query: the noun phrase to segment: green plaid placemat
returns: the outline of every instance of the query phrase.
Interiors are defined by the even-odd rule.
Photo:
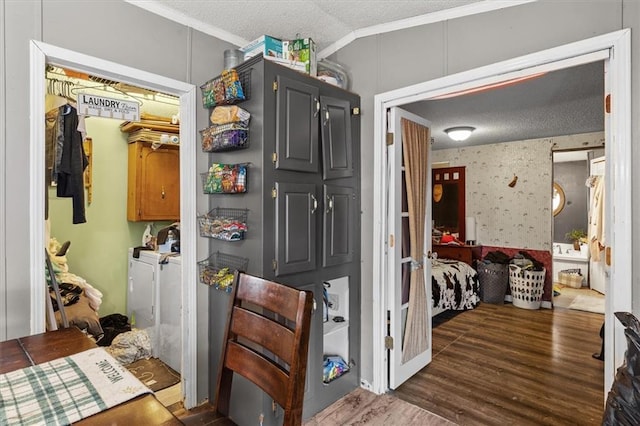
[[[142,394],[151,391],[102,348],[96,348],[71,356],[57,359],[49,362],[0,375],[0,425],[58,425],[72,423],[112,407]]]

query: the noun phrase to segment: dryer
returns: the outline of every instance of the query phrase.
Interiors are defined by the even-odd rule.
[[[161,254],[151,251],[140,251],[138,259],[133,257],[133,249],[129,248],[128,260],[127,314],[133,327],[147,330],[151,340],[153,356],[158,358],[180,373],[182,348],[181,335],[181,261],[180,256],[168,257],[166,264],[160,264]]]

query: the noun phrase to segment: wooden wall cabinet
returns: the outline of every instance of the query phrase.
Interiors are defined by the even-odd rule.
[[[179,146],[171,144],[164,144],[154,150],[150,142],[141,141],[128,144],[128,173],[127,220],[132,221],[154,221],[158,220],[177,221],[180,217],[180,184],[179,167],[180,163]]]

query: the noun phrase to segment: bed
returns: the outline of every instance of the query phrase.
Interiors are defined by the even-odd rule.
[[[447,310],[468,310],[473,309],[480,303],[478,277],[476,271],[468,264],[457,260],[441,259],[432,259],[432,295],[433,305],[432,316]]]

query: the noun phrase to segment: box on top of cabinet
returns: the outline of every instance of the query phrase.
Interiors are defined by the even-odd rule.
[[[305,71],[312,76],[317,76],[317,70],[316,47],[314,41],[310,38],[301,38],[292,40],[284,41],[282,43],[283,54],[284,58],[290,61],[299,62],[305,64]]]
[[[248,44],[240,49],[244,54],[244,59],[246,60],[255,56],[262,55],[267,58],[272,57],[279,58],[283,58],[283,42],[279,39],[266,35],[262,35],[262,36],[252,41]]]

